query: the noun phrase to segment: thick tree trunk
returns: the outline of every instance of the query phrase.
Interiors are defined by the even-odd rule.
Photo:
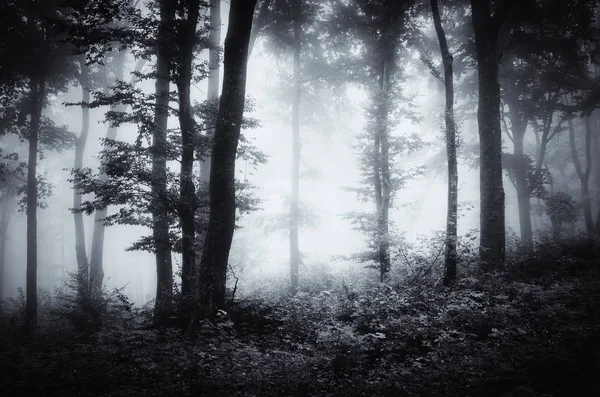
[[[592,142],[590,121],[589,117],[585,117],[585,152],[586,164],[584,169],[582,165],[577,149],[575,134],[575,128],[571,119],[568,120],[569,138],[572,159],[578,176],[580,180],[582,197],[582,203],[587,234],[592,237],[595,227],[592,213],[591,198],[589,187],[589,181],[592,168],[591,150]]]
[[[221,33],[221,0],[210,0],[210,20],[211,30],[209,36],[209,72],[207,98],[209,100],[216,100],[219,95],[220,69],[220,59]],[[209,149],[207,152],[202,154],[203,159],[200,165],[200,179],[202,183],[209,183],[211,171],[211,154]],[[214,133],[214,127],[207,131],[207,138],[212,141]]]
[[[195,124],[192,113],[190,88],[192,79],[193,53],[196,36],[196,28],[199,15],[200,0],[192,0],[188,4],[186,27],[186,34],[180,37],[180,69],[179,78],[177,83],[179,100],[179,118],[182,140],[182,152],[180,178],[180,202],[179,206],[180,222],[182,230],[182,281],[181,286],[182,298],[187,305],[191,302],[195,277],[195,253],[194,249],[195,233],[195,188],[193,178],[193,173],[195,138]]]
[[[210,183],[210,215],[200,268],[198,311],[194,317],[213,316],[225,304],[225,291],[229,252],[234,231],[236,210],[235,201],[235,162],[244,108],[249,39],[256,0],[231,0],[228,29],[225,42],[223,91],[216,124],[212,156]]]
[[[156,79],[155,88],[156,94],[152,154],[152,188],[154,195],[152,208],[153,228],[157,274],[157,288],[154,313],[156,326],[167,323],[172,313],[173,283],[171,248],[169,229],[168,212],[164,201],[167,195],[166,188],[167,164],[167,125],[169,113],[170,67],[172,55],[171,47],[173,38],[172,33],[175,10],[175,4],[168,0],[160,0],[160,23],[158,37],[158,48],[156,68]]]
[[[301,39],[302,29],[300,17],[300,8],[301,4],[299,0],[295,0],[292,5],[294,16],[293,28],[294,32],[293,59],[293,82],[294,86],[292,104],[292,123],[291,188],[289,215],[289,240],[290,262],[290,271],[291,289],[292,293],[296,293],[298,286],[300,257],[299,242],[299,195],[301,150],[300,133],[300,107],[302,91],[301,80],[301,54],[302,44]]]
[[[505,259],[505,197],[502,178],[502,150],[500,116],[499,58],[497,45],[498,27],[499,22],[493,19],[490,14],[490,6],[488,1],[471,0],[472,14],[476,45],[476,54],[478,67],[479,95],[478,117],[480,144],[480,257],[482,270],[491,270],[503,268]]]
[[[41,118],[46,87],[45,76],[32,76],[29,83],[30,97],[29,155],[28,153],[27,192],[26,214],[27,222],[27,258],[26,281],[26,301],[25,326],[29,333],[33,334],[37,325],[37,216],[38,196],[37,173],[38,142]]]
[[[442,25],[439,8],[437,0],[431,0],[431,4],[434,23],[440,47],[444,69],[445,103],[446,147],[448,170],[448,186],[445,251],[445,265],[444,284],[448,285],[452,283],[456,277],[457,269],[457,233],[458,211],[458,168],[457,163],[456,140],[457,131],[454,115],[453,58],[449,50],[444,30]]]
[[[76,257],[78,268],[78,273],[80,280],[87,283],[89,274],[89,265],[86,248],[85,230],[82,212],[75,212],[73,215],[74,219],[75,233],[75,243]],[[81,112],[81,131],[79,136],[75,142],[75,146],[74,169],[83,169],[83,160],[90,127],[90,113],[88,107],[82,105]],[[82,92],[82,104],[89,104],[90,100],[90,79],[88,66],[86,64],[85,56],[81,55],[79,58],[80,71],[79,80]],[[82,197],[81,192],[73,188],[73,209],[81,209]]]

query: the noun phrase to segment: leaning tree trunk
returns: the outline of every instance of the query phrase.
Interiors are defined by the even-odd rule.
[[[26,216],[27,220],[27,258],[26,281],[26,299],[25,326],[29,333],[33,334],[37,325],[37,213],[38,199],[37,170],[38,142],[43,105],[45,95],[46,85],[45,76],[39,75],[30,77],[29,89],[30,91],[30,104],[29,149],[28,159]]]
[[[235,225],[235,163],[244,107],[249,39],[256,0],[231,0],[228,29],[225,42],[223,90],[215,130],[211,164],[210,189],[210,211],[208,227],[200,266],[199,295],[197,311],[192,320],[193,325],[196,318],[211,316],[224,306],[227,269],[229,253]]]
[[[300,4],[299,0],[294,0],[293,5],[294,20],[293,23],[294,37],[293,48],[293,87],[292,110],[292,124],[291,189],[289,215],[289,240],[290,262],[290,271],[291,289],[292,293],[296,293],[298,286],[300,257],[299,242],[299,207],[300,161],[301,157],[300,138],[300,107],[302,91],[301,80],[301,54],[302,44],[301,39],[302,27],[300,17]]]
[[[180,195],[179,212],[182,231],[182,272],[181,289],[182,297],[186,305],[190,303],[195,276],[195,253],[194,249],[195,233],[195,188],[193,178],[194,152],[196,130],[192,112],[190,88],[192,80],[193,58],[196,39],[196,30],[200,6],[200,0],[193,0],[188,3],[187,18],[185,25],[186,30],[179,44],[180,50],[180,71],[177,83],[179,100],[179,118],[182,141],[182,151],[180,177]]]
[[[480,251],[481,269],[490,270],[503,268],[505,260],[505,197],[502,178],[502,150],[500,116],[499,56],[497,46],[498,30],[499,21],[493,19],[490,14],[490,6],[488,1],[471,0],[472,15],[476,46],[476,55],[478,67],[479,93],[478,120],[480,144]]]
[[[152,185],[153,197],[152,208],[153,230],[157,275],[157,288],[154,315],[155,325],[162,325],[167,323],[172,313],[173,283],[171,248],[169,232],[168,210],[165,201],[167,197],[167,126],[169,111],[170,66],[172,57],[171,45],[173,40],[171,30],[174,19],[175,9],[173,2],[166,0],[160,0],[160,23],[158,35],[158,49],[156,67],[156,81],[155,86],[156,96],[152,152]]]
[[[75,141],[75,147],[74,168],[79,170],[83,168],[83,159],[90,128],[90,113],[89,108],[85,105],[90,103],[90,80],[89,69],[86,63],[85,55],[81,55],[79,58],[80,71],[79,80],[82,92],[81,123],[81,131],[79,136]],[[89,265],[86,249],[85,230],[82,212],[74,212],[75,242],[76,257],[78,268],[78,281],[83,284],[77,287],[81,288],[88,283]],[[73,189],[73,208],[78,211],[81,207],[82,201],[82,193],[77,189]]]
[[[448,285],[452,283],[456,277],[457,269],[457,233],[458,211],[458,173],[456,143],[457,130],[454,115],[453,57],[449,50],[444,30],[442,25],[439,8],[437,0],[431,0],[431,4],[434,23],[440,47],[444,69],[445,103],[446,147],[448,167],[448,202],[446,224],[445,259],[445,265],[444,284]]]
[[[591,149],[592,144],[591,139],[591,129],[589,117],[585,117],[585,124],[586,131],[585,136],[585,152],[586,164],[584,169],[581,163],[577,149],[575,137],[575,128],[571,119],[568,120],[569,138],[570,148],[573,162],[581,184],[582,200],[583,209],[586,228],[586,232],[591,237],[594,233],[594,228],[595,228],[591,205],[591,197],[589,189],[589,181],[592,168]]]

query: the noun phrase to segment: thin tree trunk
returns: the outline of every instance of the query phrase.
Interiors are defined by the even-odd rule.
[[[296,293],[298,285],[300,257],[299,242],[299,196],[301,147],[300,138],[300,107],[302,91],[301,80],[301,54],[302,44],[301,39],[302,29],[300,17],[300,0],[295,0],[292,4],[294,17],[293,26],[294,34],[293,57],[293,81],[292,118],[292,146],[291,189],[289,215],[289,239],[290,261],[290,271],[291,289],[292,293]]]
[[[76,257],[78,268],[78,275],[81,281],[87,283],[89,272],[89,267],[86,247],[85,230],[82,212],[74,212],[75,242]],[[90,112],[88,107],[82,105],[81,110],[81,131],[79,136],[75,141],[75,146],[74,169],[83,169],[83,159],[90,128]],[[89,104],[90,100],[90,80],[89,69],[86,63],[85,55],[79,56],[80,74],[78,79],[82,92],[82,104]],[[73,208],[77,210],[81,208],[82,198],[81,192],[77,189],[73,189]]]
[[[167,165],[167,125],[169,113],[170,69],[172,54],[171,48],[173,39],[172,26],[174,20],[175,8],[174,3],[168,0],[160,0],[160,23],[158,37],[158,48],[156,68],[156,81],[155,85],[156,97],[152,152],[152,189],[154,194],[152,215],[153,221],[153,237],[155,245],[155,251],[157,274],[157,288],[154,314],[156,326],[167,323],[172,313],[173,283],[171,247],[168,214],[165,202],[167,195],[166,187]]]
[[[104,279],[103,260],[105,233],[106,228],[103,222],[108,213],[107,209],[103,209],[95,212],[90,260],[90,283],[93,293],[97,295],[101,293]],[[126,56],[126,52],[122,51],[117,54],[114,65],[115,67],[116,80],[123,81]],[[106,136],[107,140],[116,140],[119,127],[111,126],[107,129]],[[126,111],[128,105],[119,104],[111,106],[111,111],[120,112]],[[145,60],[139,60],[135,66],[134,71],[139,73],[146,62]],[[108,178],[106,174],[102,172],[99,177],[100,181],[105,182]]]
[[[391,180],[389,150],[390,149],[389,138],[389,132],[387,127],[389,114],[389,83],[390,81],[389,60],[385,59],[382,61],[379,79],[379,92],[376,98],[376,115],[377,119],[374,137],[374,187],[376,199],[378,246],[378,258],[380,274],[380,281],[385,281],[391,267],[389,233],[389,209],[391,198]]]
[[[473,25],[475,34],[479,87],[479,96],[478,117],[480,144],[480,251],[481,269],[486,270],[500,269],[504,266],[505,258],[505,197],[502,178],[502,150],[500,116],[499,56],[497,45],[499,22],[491,17],[489,1],[471,0]]]
[[[596,212],[595,226],[594,228],[597,235],[600,236],[600,161],[595,161],[593,165],[594,171],[595,198],[596,206],[595,210]],[[600,160],[600,119],[599,112],[595,111],[592,115],[593,126],[592,130],[593,150],[593,157]]]
[[[182,298],[188,305],[191,301],[195,275],[195,253],[194,249],[195,233],[195,188],[193,178],[194,150],[195,142],[195,124],[192,113],[190,88],[192,78],[193,56],[194,45],[196,40],[196,28],[199,15],[200,0],[193,0],[188,3],[186,29],[185,35],[181,37],[180,72],[177,84],[179,100],[179,118],[182,140],[182,152],[180,178],[180,199],[179,210],[182,233]]]
[[[227,37],[225,41],[223,90],[216,124],[211,163],[210,190],[210,215],[200,268],[199,291],[199,300],[196,314],[192,318],[192,329],[196,318],[211,316],[224,306],[226,281],[229,252],[235,226],[236,207],[235,202],[235,162],[244,108],[249,39],[256,0],[231,0]]]
[[[381,166],[382,196],[382,204],[380,216],[380,232],[382,237],[380,242],[381,268],[381,282],[387,277],[391,267],[389,225],[389,211],[391,200],[391,187],[390,157],[389,128],[387,127],[389,114],[389,96],[390,66],[389,61],[385,61],[383,69],[382,84],[382,116],[380,129],[381,133],[381,154],[382,162]]]
[[[220,68],[221,25],[221,0],[210,0],[210,20],[211,30],[209,36],[209,72],[207,98],[209,101],[216,100],[219,96]],[[208,184],[211,172],[211,154],[209,149],[207,152],[202,154],[202,160],[200,166],[200,179],[202,183]],[[211,143],[214,133],[214,128],[210,128],[207,132],[207,137]],[[210,123],[214,126],[213,122]]]
[[[3,192],[1,201],[0,202],[0,270],[0,302],[4,296],[4,288],[6,256],[6,242],[8,238],[8,228],[14,205],[15,199],[13,195],[7,192]],[[0,304],[0,311],[2,307]]]
[[[591,129],[589,117],[585,117],[585,125],[586,129],[585,140],[585,155],[586,161],[585,170],[583,167],[577,151],[577,147],[575,137],[575,128],[571,119],[568,120],[569,138],[571,153],[574,165],[581,184],[582,200],[583,209],[586,228],[586,232],[591,237],[594,233],[594,228],[595,228],[591,205],[591,198],[589,188],[589,178],[592,170],[591,149]]]
[[[30,114],[28,166],[27,179],[27,202],[26,206],[27,228],[27,258],[26,281],[26,302],[25,327],[32,336],[37,325],[37,211],[38,201],[37,168],[38,144],[39,132],[46,86],[45,76],[40,76],[32,76],[29,83],[30,95]]]
[[[444,30],[442,25],[439,8],[437,0],[431,0],[431,4],[434,23],[440,47],[444,69],[445,103],[446,147],[448,167],[448,202],[446,224],[445,259],[445,264],[444,285],[450,285],[456,277],[457,269],[457,233],[458,211],[458,168],[457,163],[456,140],[457,132],[454,115],[454,95],[453,72],[453,57],[449,50]]]
[[[533,234],[531,216],[531,199],[530,188],[528,187],[527,174],[524,153],[524,139],[525,127],[521,126],[517,126],[513,122],[513,143],[514,141],[513,151],[514,157],[517,162],[515,170],[515,179],[517,192],[521,241],[525,250],[530,251],[533,249]]]
[[[259,9],[257,17],[255,18],[251,33],[250,40],[249,49],[248,53],[251,54],[259,34],[266,24],[267,20],[267,17],[269,13],[269,8],[273,0],[263,0],[263,1]]]

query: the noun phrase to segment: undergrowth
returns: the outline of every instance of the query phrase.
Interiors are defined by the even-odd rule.
[[[5,312],[0,335],[0,385],[4,395],[77,396],[332,396],[455,396],[544,397],[599,396],[600,392],[600,250],[596,241],[576,239],[558,245],[542,239],[535,255],[512,251],[506,271],[478,276],[469,257],[462,255],[461,278],[449,289],[437,283],[438,270],[426,271],[416,267],[408,274],[384,284],[375,282],[355,283],[329,275],[326,282],[308,281],[294,297],[284,292],[250,295],[237,299],[213,321],[204,321],[196,338],[184,338],[177,329],[156,330],[143,327],[145,316],[109,293],[97,314],[100,322],[84,312],[92,306],[47,293],[42,300],[42,342],[33,345],[19,336],[15,325],[22,310],[20,299],[13,300]],[[438,266],[421,257],[421,266]]]

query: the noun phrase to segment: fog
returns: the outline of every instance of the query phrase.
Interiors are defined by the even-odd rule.
[[[302,150],[300,196],[302,205],[314,210],[318,223],[312,230],[301,230],[299,241],[305,267],[318,264],[332,271],[345,272],[361,271],[363,265],[339,258],[366,248],[365,239],[343,215],[351,211],[371,210],[372,204],[360,202],[354,193],[345,189],[360,184],[360,169],[357,163],[356,137],[366,126],[364,112],[368,96],[357,84],[349,86],[341,99],[324,87],[316,103],[302,102],[301,113],[310,117],[314,112],[314,120],[301,124],[301,142]],[[268,220],[286,212],[291,180],[290,171],[291,145],[290,106],[282,99],[289,95],[279,70],[291,67],[287,55],[275,56],[265,46],[265,38],[260,36],[248,64],[247,95],[255,99],[255,109],[250,116],[259,120],[260,126],[243,132],[268,158],[268,162],[255,168],[239,160],[236,172],[256,186],[260,210],[243,216],[235,233],[231,258],[232,267],[239,270],[241,286],[278,280],[284,283],[287,276],[289,251],[286,236],[279,231],[269,231]],[[417,49],[408,48],[404,50],[402,94],[411,99],[418,124],[404,118],[392,131],[393,136],[416,134],[426,143],[422,149],[396,160],[406,169],[415,166],[427,166],[424,173],[409,180],[397,195],[389,219],[410,244],[444,230],[447,203],[443,121],[444,104],[443,85],[420,63]],[[61,153],[47,152],[39,167],[39,174],[46,174],[53,187],[45,209],[38,212],[39,286],[50,291],[65,284],[68,272],[76,271],[72,206],[72,186],[68,181],[73,163],[73,149]],[[154,299],[156,284],[155,256],[146,252],[125,250],[131,243],[149,231],[142,226],[112,226],[107,229],[104,251],[104,269],[108,288],[125,286],[127,295],[139,305]],[[16,296],[18,288],[25,288],[26,229],[25,214],[19,211],[11,221],[7,246],[4,291],[5,296]],[[479,227],[479,170],[469,162],[459,157],[459,236]],[[50,98],[50,107],[44,111],[58,124],[65,124],[78,135],[81,123],[81,109],[77,106],[64,107],[63,102],[78,102],[81,97],[81,87],[71,87],[67,93]],[[91,109],[91,131],[85,152],[84,167],[98,167],[99,139],[105,135],[107,126],[103,121],[105,108]],[[473,108],[457,120],[461,143],[465,146],[477,144],[476,101],[461,94],[456,104]],[[506,182],[506,213],[508,231],[518,231],[518,215],[515,189]],[[119,127],[118,138],[133,143],[138,135],[132,124]],[[192,86],[192,99],[199,102],[206,98],[207,84],[205,80]],[[91,247],[93,216],[85,215],[87,253]],[[222,31],[226,33],[229,5],[225,3],[222,9]],[[130,80],[135,61],[128,55],[125,80]],[[334,114],[322,104],[339,100],[342,104]],[[138,86],[147,92],[153,92],[153,81],[148,81]],[[427,22],[422,30],[432,38],[433,32],[431,24]],[[208,50],[198,55],[197,62],[208,60]],[[177,117],[171,117],[168,125],[176,128]],[[144,72],[154,67],[151,61],[144,66]],[[175,265],[180,263],[180,255],[174,253]],[[248,253],[241,264],[240,251]],[[503,136],[505,148],[511,143]],[[169,164],[176,172],[178,164]]]

